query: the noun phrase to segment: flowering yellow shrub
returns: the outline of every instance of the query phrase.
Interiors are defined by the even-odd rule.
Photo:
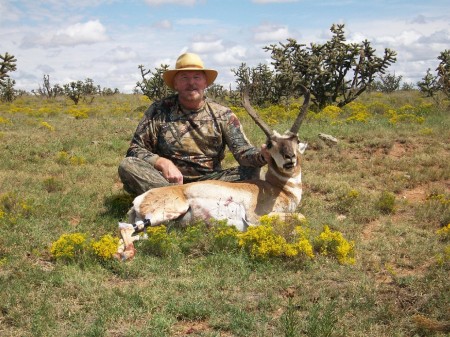
[[[12,124],[12,123],[9,119],[1,117],[0,118],[0,125],[3,124]]]
[[[259,116],[270,126],[278,124],[282,122],[295,120],[294,119],[298,116],[300,104],[294,103],[287,107],[280,105],[272,105],[268,107],[264,108],[259,108],[255,107]],[[243,119],[248,118],[248,114],[244,108],[232,106],[231,109],[238,117],[239,119]]]
[[[165,225],[158,226],[148,227],[146,231],[148,238],[147,240],[143,240],[142,245],[142,251],[159,256],[167,256],[173,251],[174,247],[174,242],[175,237],[168,232]]]
[[[321,114],[322,114],[332,119],[335,119],[339,117],[343,112],[343,110],[336,106],[330,105],[321,110]]]
[[[307,115],[311,118],[315,120],[322,121],[329,121],[333,124],[337,123],[339,118],[343,113],[342,109],[338,107],[333,105],[328,105],[330,106],[327,106],[317,113]]]
[[[25,106],[21,104],[15,102],[10,105],[9,106],[9,110],[8,108],[7,112],[12,113],[22,113],[30,115],[34,113],[33,112],[34,110],[30,107]]]
[[[446,266],[448,267],[450,263],[450,245],[446,245],[442,254],[438,254],[437,258],[437,262],[439,266]]]
[[[56,241],[52,243],[50,250],[51,255],[57,260],[72,260],[76,257],[79,257],[84,254],[87,247],[87,239],[86,234],[80,233],[73,233],[71,234],[64,234]]]
[[[4,194],[0,194],[0,220],[1,218],[3,223],[15,224],[19,218],[25,218],[31,215],[32,208],[28,201],[21,198],[14,192],[9,192]]]
[[[36,110],[38,111],[32,114],[36,116],[43,116],[53,114],[55,113],[55,109],[53,107],[46,105],[45,105]]]
[[[258,226],[250,226],[246,232],[240,232],[234,227],[222,221],[218,221],[210,228],[204,222],[194,224],[184,229],[168,230],[165,225],[148,227],[145,234],[146,239],[140,239],[138,250],[143,253],[152,254],[158,256],[168,256],[173,253],[196,255],[213,251],[235,251],[241,249],[249,254],[251,258],[258,260],[265,260],[273,258],[295,259],[295,261],[307,261],[313,259],[315,255],[315,249],[321,254],[331,257],[335,257],[341,264],[351,264],[355,262],[354,255],[354,243],[346,241],[340,232],[331,231],[326,225],[323,232],[313,240],[316,247],[312,244],[310,231],[300,219],[283,222],[277,216],[264,216]],[[72,261],[87,255],[94,256],[104,260],[112,259],[118,248],[119,239],[109,235],[104,235],[98,240],[88,239],[86,235],[81,233],[64,234],[51,245],[50,253],[57,260]]]
[[[260,115],[268,124],[272,126],[277,124],[283,121],[292,120],[298,115],[298,107],[296,106],[285,107],[280,105],[273,105],[266,108],[259,110]]]
[[[340,264],[355,264],[354,251],[354,241],[349,242],[343,237],[342,233],[337,231],[332,231],[326,224],[321,234],[315,239],[315,245],[316,249],[323,255],[327,256],[331,255],[336,257]]]
[[[441,240],[446,241],[450,240],[450,223],[440,229],[436,231],[436,233],[439,237]]]
[[[351,102],[345,106],[345,111],[350,115],[346,118],[346,122],[363,122],[363,123],[367,122],[371,115],[370,114],[367,107],[364,104],[356,102]]]
[[[85,119],[89,117],[88,113],[89,111],[89,109],[85,107],[80,106],[76,106],[68,109],[67,113],[71,115],[77,119]]]
[[[84,157],[78,156],[71,156],[70,159],[70,164],[75,166],[84,165],[86,163],[86,159]]]
[[[406,122],[422,124],[426,119],[422,116],[417,115],[413,106],[409,105],[405,105],[397,110],[391,109],[388,110],[385,114],[391,124],[396,124],[400,122]]]
[[[74,233],[68,234],[62,234],[59,239],[52,243],[50,250],[51,254],[55,260],[68,261],[73,261],[89,254],[101,259],[102,260],[109,260],[113,258],[118,249],[119,239],[108,234],[104,235],[98,240],[88,238],[87,234],[78,232]]]
[[[86,162],[85,158],[84,158],[80,156],[71,155],[65,151],[59,151],[56,157],[56,161],[60,164],[66,165],[70,164],[76,166],[85,164]]]
[[[260,217],[260,226],[251,227],[245,232],[239,234],[239,245],[248,252],[253,258],[262,259],[273,257],[283,257],[290,258],[295,257],[305,259],[309,259],[314,258],[313,247],[307,237],[307,231],[300,225],[298,225],[299,219],[296,223],[294,218],[292,223],[283,222],[276,216],[266,216]]]
[[[149,96],[144,95],[140,95],[139,97],[139,101],[144,104],[148,104],[152,102],[151,101],[148,97]]]
[[[382,115],[386,113],[390,108],[387,104],[377,101],[370,104],[369,103],[368,110],[373,114],[378,115]]]
[[[425,135],[432,135],[434,134],[434,130],[432,128],[426,127],[420,130],[420,134]]]
[[[292,255],[285,254],[288,256],[300,256],[300,255],[306,258],[314,258],[314,255],[313,246],[310,241],[306,238],[300,238],[297,242],[290,245],[292,250],[296,253]]]
[[[450,198],[447,198],[446,195],[442,194],[432,194],[426,197],[428,198],[425,198],[429,201],[436,201],[442,205],[446,205],[450,204]]]
[[[432,103],[426,102],[421,102],[417,108],[416,107],[417,113],[422,114],[428,114],[433,111],[434,106]]]
[[[103,236],[98,240],[91,243],[91,247],[94,254],[103,260],[107,260],[112,259],[114,255],[117,251],[119,243],[119,239],[108,234],[107,234]]]
[[[54,126],[53,126],[47,122],[44,121],[40,123],[41,127],[42,127],[49,130],[50,131],[55,131],[55,130]]]
[[[213,226],[211,230],[212,234],[213,243],[213,247],[215,250],[226,251],[234,251],[239,247],[238,242],[238,236],[239,232],[234,226],[230,226],[225,222],[219,222]]]
[[[261,225],[259,226],[251,227],[245,232],[239,235],[239,245],[247,251],[252,257],[257,258],[279,257],[283,255],[286,249],[287,241],[282,237],[273,233],[273,227],[268,225]]]

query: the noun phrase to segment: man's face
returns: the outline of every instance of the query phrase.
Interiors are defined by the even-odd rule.
[[[192,102],[196,101],[200,102],[203,98],[205,90],[207,86],[206,77],[205,73],[202,71],[181,71],[176,74],[174,81],[174,89],[178,92],[180,99]]]

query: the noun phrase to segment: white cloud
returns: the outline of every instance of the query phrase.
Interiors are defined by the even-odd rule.
[[[57,30],[56,32],[51,32],[47,30],[46,32],[38,34],[34,33],[30,33],[24,36],[20,45],[25,48],[43,47],[50,48],[48,47],[71,46],[86,44],[92,44],[106,41],[109,39],[106,33],[105,27],[97,20],[93,20],[83,23],[76,23],[65,28]]]
[[[2,49],[12,54],[18,59],[17,70],[10,76],[17,81],[16,88],[25,90],[36,89],[41,82],[43,74],[50,74],[52,84],[63,84],[70,80],[83,80],[89,77],[98,85],[117,88],[130,92],[140,77],[138,65],[142,64],[149,70],[168,63],[172,68],[178,55],[187,50],[199,53],[207,66],[219,70],[218,84],[231,83],[235,80],[230,69],[239,67],[242,61],[252,68],[260,63],[270,63],[270,54],[261,48],[272,43],[285,42],[287,38],[294,38],[301,44],[322,43],[330,39],[331,34],[329,28],[333,22],[345,22],[345,34],[348,42],[360,43],[366,38],[376,50],[377,56],[382,56],[385,48],[390,48],[398,52],[397,61],[387,70],[415,82],[425,75],[427,68],[436,69],[439,54],[450,45],[450,18],[448,8],[435,0],[413,6],[403,0],[385,4],[387,14],[366,16],[370,4],[363,8],[358,7],[341,18],[338,10],[324,11],[325,2],[318,5],[312,2],[285,0],[263,0],[241,1],[244,10],[236,12],[232,1],[223,0],[219,11],[214,6],[215,0],[155,0],[133,1],[111,0],[38,0],[32,1],[20,0],[10,1],[0,0],[0,42]],[[343,8],[342,1],[326,1],[328,7]]]
[[[132,61],[137,59],[137,54],[134,50],[129,47],[122,47],[120,46],[108,51],[106,55],[102,55],[100,59],[98,60],[105,61],[111,61],[115,63],[126,62]]]
[[[41,71],[44,74],[49,74],[55,71],[55,69],[54,68],[47,64],[39,64],[36,68],[36,69]]]
[[[246,48],[241,46],[234,46],[232,47],[227,49],[222,51],[222,52],[214,54],[213,59],[218,64],[222,66],[230,66],[228,67],[239,65],[245,57],[246,55]]]
[[[421,36],[422,35],[415,31],[403,31],[399,34],[395,35],[381,36],[377,38],[376,39],[377,43],[382,43],[386,45],[387,46],[395,47],[396,46],[404,46],[411,45],[417,42]]]
[[[253,37],[256,42],[277,42],[285,40],[290,37],[289,29],[285,26],[281,26],[272,24],[263,24],[254,29],[254,35]]]
[[[447,50],[450,45],[450,34],[449,30],[441,30],[434,32],[428,36],[421,36],[418,40],[418,42],[422,43],[443,44],[441,45],[448,47],[446,48]]]
[[[219,52],[224,50],[224,47],[222,43],[222,40],[218,40],[214,41],[202,41],[194,42],[191,44],[191,48],[192,52],[201,54],[206,53],[215,52]]]
[[[97,20],[92,20],[85,23],[77,23],[68,27],[64,29],[58,30],[52,37],[50,41],[51,45],[65,45],[67,46],[81,44],[91,44],[108,40],[105,27]]]
[[[20,18],[20,14],[18,10],[6,1],[0,1],[0,12],[2,16],[2,20],[6,22],[11,21],[11,22],[15,22],[19,20]]]

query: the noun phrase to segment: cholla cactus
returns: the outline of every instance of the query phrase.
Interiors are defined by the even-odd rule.
[[[9,102],[13,101],[16,96],[16,92],[14,89],[15,81],[9,78],[8,72],[15,71],[16,69],[16,60],[14,56],[7,52],[3,55],[0,54],[0,99],[3,101]]]
[[[436,70],[438,75],[438,79],[439,85],[443,93],[448,97],[450,96],[450,50],[446,50],[442,52],[438,58],[441,62]]]
[[[12,55],[11,55],[7,52],[3,55],[0,54],[0,86],[4,86],[6,82],[5,82],[8,77],[9,77],[8,72],[15,71],[16,69],[16,65],[17,59]]]
[[[298,92],[297,86],[301,84],[306,85],[314,96],[312,100],[319,109],[336,102],[339,108],[353,101],[373,83],[377,74],[384,74],[387,68],[396,61],[396,52],[386,48],[383,57],[377,57],[369,41],[365,40],[360,43],[346,43],[343,24],[331,26],[332,38],[324,44],[312,44],[308,47],[304,44],[299,44],[295,39],[288,39],[287,44],[271,45],[263,49],[272,53],[273,66],[284,82],[289,84],[289,92]]]
[[[146,70],[143,65],[139,65],[138,67],[140,70],[142,78],[142,81],[138,81],[136,84],[136,89],[138,89],[151,100],[158,100],[174,92],[165,84],[162,76],[165,71],[169,69],[169,65],[161,65],[160,68],[155,68],[156,71]]]
[[[438,92],[443,92],[448,98],[450,94],[450,50],[444,50],[438,58],[441,62],[436,69],[438,75],[434,75],[431,73],[431,69],[428,69],[426,75],[417,84],[420,91],[424,93],[428,97],[435,97]]]

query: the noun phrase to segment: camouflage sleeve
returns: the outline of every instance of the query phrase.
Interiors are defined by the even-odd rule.
[[[135,157],[144,160],[152,165],[154,165],[156,161],[159,157],[155,152],[156,144],[157,127],[157,123],[152,117],[157,109],[155,104],[152,104],[145,113],[144,116],[138,125],[131,141],[130,145],[126,154],[127,157]]]
[[[237,161],[242,166],[260,167],[264,166],[266,162],[259,149],[253,146],[249,141],[244,133],[242,126],[237,116],[230,110],[228,110],[222,126],[224,139],[228,147]]]

